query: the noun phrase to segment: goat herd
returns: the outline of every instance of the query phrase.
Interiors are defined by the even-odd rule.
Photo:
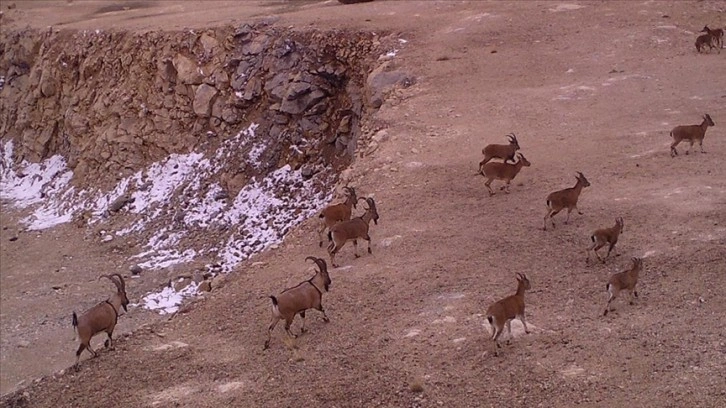
[[[371,219],[376,225],[379,217],[373,198],[365,197],[358,198],[353,187],[343,187],[346,198],[344,202],[326,207],[320,214],[319,247],[323,245],[324,231],[328,230],[327,236],[329,243],[327,247],[331,265],[337,267],[335,256],[348,241],[353,241],[355,258],[359,257],[357,245],[359,239],[368,241],[368,253],[372,253],[369,226]],[[309,309],[316,309],[323,313],[324,322],[329,322],[322,305],[322,294],[328,291],[331,281],[325,260],[310,256],[305,260],[312,260],[319,268],[314,276],[292,288],[287,289],[277,296],[270,296],[272,303],[272,320],[268,328],[268,337],[263,347],[268,349],[272,331],[280,320],[285,319],[285,330],[290,337],[296,337],[290,330],[294,317],[300,315],[302,322],[301,332],[305,332],[305,312]],[[104,347],[112,347],[112,334],[118,319],[120,308],[126,309],[129,302],[125,289],[125,282],[120,274],[99,276],[111,280],[117,288],[117,293],[107,300],[98,304],[79,316],[74,312],[72,316],[72,324],[81,342],[76,353],[76,368],[81,354],[85,348],[95,357],[97,353],[91,348],[90,340],[95,335],[104,331],[108,337]],[[509,194],[511,182],[523,168],[532,165],[521,152],[516,135],[512,134],[507,135],[509,144],[489,144],[482,150],[484,158],[479,164],[479,173],[487,179],[485,183],[490,195],[496,195],[490,184],[496,179],[505,182],[499,189]],[[532,287],[526,275],[517,272],[516,278],[518,283],[516,293],[490,305],[485,315],[492,328],[492,337],[497,349],[501,347],[498,340],[506,324],[511,340],[511,319],[518,318],[522,322],[525,332],[529,333],[525,319],[524,292]],[[568,223],[572,209],[582,213],[577,207],[578,199],[583,188],[591,185],[583,173],[577,171],[575,186],[550,193],[546,200],[547,212],[544,218],[543,230],[547,230],[548,218],[554,228],[554,216],[563,210],[567,209],[567,217],[564,223]],[[606,286],[609,295],[603,315],[608,315],[611,303],[623,289],[630,293],[630,305],[638,294],[635,287],[643,267],[642,259],[634,257],[630,268],[612,276]],[[614,226],[595,230],[590,236],[592,243],[587,249],[586,263],[590,261],[591,251],[603,264],[615,246],[624,227],[623,218],[616,218]],[[671,157],[678,155],[677,147],[683,140],[690,143],[687,155],[696,141],[703,153],[703,141],[707,128],[715,125],[709,114],[704,114],[702,122],[696,125],[675,126],[670,133],[673,140],[670,146]],[[723,29],[712,30],[705,26],[695,44],[698,52],[716,47],[720,51],[723,45]],[[368,205],[363,215],[351,219],[352,211],[362,199]],[[607,244],[608,248],[606,256],[601,258],[597,251]],[[500,162],[490,161],[495,158],[504,160]]]
[[[707,45],[709,48],[709,53],[713,48],[717,48],[719,55],[723,44],[724,31],[720,28],[713,30],[706,25],[700,32],[706,33],[697,37],[695,44],[696,50],[700,53],[703,49],[704,51]]]
[[[346,197],[344,202],[326,207],[320,212],[319,244],[322,248],[325,229],[329,243],[327,247],[331,265],[337,267],[335,256],[348,241],[353,241],[355,258],[359,258],[357,244],[358,239],[368,241],[368,253],[372,253],[369,231],[370,220],[377,224],[379,217],[374,199],[370,197],[358,198],[354,187],[346,186],[342,188]],[[270,296],[272,303],[272,319],[268,329],[268,337],[264,344],[266,350],[269,346],[272,331],[280,320],[285,319],[285,330],[290,337],[296,337],[289,328],[297,314],[302,318],[301,332],[305,332],[305,312],[309,309],[315,309],[323,313],[324,322],[329,321],[322,304],[322,295],[329,290],[331,281],[325,260],[311,256],[305,259],[313,261],[318,268],[314,276],[294,287],[284,290],[279,296]],[[112,346],[112,335],[122,306],[125,311],[129,302],[125,289],[125,280],[118,273],[99,277],[109,279],[117,288],[117,293],[83,313],[80,317],[73,313],[72,324],[81,342],[76,352],[76,368],[84,348],[95,357],[97,353],[91,347],[90,340],[96,334],[105,332],[109,338],[104,342],[107,348]],[[520,146],[515,134],[507,135],[509,144],[489,144],[482,151],[485,157],[479,164],[479,173],[488,179],[485,183],[490,195],[495,195],[490,184],[496,179],[506,183],[499,188],[508,194],[511,182],[523,167],[528,167],[532,164],[519,152]],[[497,349],[501,347],[498,340],[506,324],[511,340],[511,319],[518,318],[522,322],[525,332],[529,333],[525,318],[524,292],[532,288],[526,274],[517,273],[516,278],[518,282],[516,293],[494,303],[487,308],[486,316],[492,328],[492,337]],[[548,218],[554,229],[554,216],[563,210],[567,209],[567,217],[564,223],[568,223],[572,209],[582,213],[576,206],[583,188],[591,185],[583,173],[576,172],[576,184],[572,187],[550,193],[546,199],[547,212],[544,218],[543,230],[547,230]],[[603,315],[608,315],[611,303],[623,289],[630,294],[630,304],[637,295],[636,285],[643,266],[642,259],[634,257],[630,268],[612,276],[605,287],[609,295]],[[604,263],[615,246],[624,227],[624,220],[618,216],[613,227],[597,229],[590,236],[592,243],[587,249],[586,263],[590,263],[590,252],[594,253],[598,260]],[[686,140],[690,145],[686,155],[697,141],[703,153],[703,141],[707,128],[715,125],[709,114],[704,114],[701,124],[676,126],[669,132],[673,140],[670,147],[671,157],[678,155],[677,145]],[[360,200],[368,204],[363,215],[352,218],[352,212]],[[597,251],[608,244],[608,251],[603,259]],[[504,161],[500,162],[490,161],[496,158]]]

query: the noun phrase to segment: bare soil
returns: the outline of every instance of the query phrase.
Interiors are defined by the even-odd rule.
[[[394,62],[417,77],[417,84],[392,95],[373,119],[387,126],[389,139],[370,156],[358,158],[351,168],[359,195],[373,194],[382,219],[372,228],[373,254],[354,259],[350,243],[337,256],[344,267],[331,270],[332,288],[323,300],[331,322],[326,325],[315,311],[308,312],[308,333],[289,343],[278,325],[269,350],[262,351],[270,312],[269,296],[312,275],[306,256],[328,257],[317,245],[316,218],[292,232],[280,248],[259,255],[228,276],[227,284],[168,321],[135,310],[120,319],[121,326],[138,328],[96,359],[83,361],[81,371],[52,375],[2,399],[2,406],[85,407],[113,405],[213,407],[222,406],[475,406],[540,407],[565,406],[717,407],[726,405],[726,284],[726,184],[724,122],[726,118],[726,53],[697,55],[693,43],[702,25],[724,26],[724,5],[719,2],[536,2],[380,1],[346,6],[333,2],[139,2],[128,10],[114,11],[125,2],[17,2],[17,10],[4,10],[3,24],[62,25],[73,29],[114,28],[138,30],[240,23],[253,18],[271,18],[277,25],[398,31],[402,40]],[[70,366],[75,348],[68,316],[73,309],[92,305],[104,285],[93,280],[99,271],[114,271],[126,258],[83,240],[83,231],[66,226],[10,241],[20,215],[3,205],[0,247],[2,290],[2,393],[15,389],[19,381]],[[495,357],[484,314],[488,304],[514,292],[516,272],[526,273],[533,285],[526,298],[530,335],[519,335]],[[508,194],[489,196],[476,170],[484,144],[503,143],[508,132],[515,132],[531,167],[522,169]],[[574,173],[581,170],[592,184],[582,192],[579,207],[585,215],[573,214],[568,226],[560,213],[556,228],[542,231],[547,193],[574,185]],[[645,257],[635,305],[617,298],[614,312],[603,318],[608,275],[627,268],[632,256]],[[669,156],[670,129],[677,124],[696,124],[707,111],[717,124],[708,130],[702,152]],[[585,251],[593,229],[612,225],[619,215],[626,224],[614,255],[603,265],[585,265]]]

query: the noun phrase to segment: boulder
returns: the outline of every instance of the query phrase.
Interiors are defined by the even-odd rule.
[[[197,63],[193,61],[189,58],[181,54],[177,54],[172,61],[173,66],[177,72],[177,77],[180,82],[184,84],[194,85],[198,85],[202,83],[204,77]]]
[[[211,112],[212,103],[218,92],[217,89],[212,86],[206,84],[202,84],[196,90],[194,99],[193,104],[193,109],[195,114],[202,117],[209,117]]]

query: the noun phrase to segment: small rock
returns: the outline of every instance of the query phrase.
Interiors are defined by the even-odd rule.
[[[113,236],[109,234],[108,234],[104,236],[101,241],[103,242],[103,243],[112,241],[113,240]]]
[[[25,340],[22,340],[18,342],[17,347],[22,348],[26,348],[30,346],[30,344],[29,342]]]
[[[142,272],[142,268],[138,265],[134,265],[130,267],[130,271],[133,276],[138,275]]]
[[[189,286],[193,279],[189,278],[183,278],[174,283],[173,287],[176,292],[182,291],[184,289]]]
[[[202,292],[210,292],[212,288],[211,287],[211,282],[207,280],[205,280],[198,286],[198,290]]]
[[[16,236],[12,236],[14,237],[9,238],[9,241],[17,241],[18,239],[18,237]]]

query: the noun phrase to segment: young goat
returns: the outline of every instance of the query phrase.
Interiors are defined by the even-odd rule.
[[[629,269],[612,275],[606,287],[606,289],[609,295],[606,307],[603,315],[605,316],[609,313],[611,303],[618,295],[620,291],[625,290],[630,291],[630,304],[634,305],[634,297],[638,297],[637,291],[635,287],[638,281],[639,274],[642,270],[642,258],[632,257],[633,266]]]
[[[271,333],[277,324],[281,319],[285,319],[285,330],[292,339],[298,337],[291,332],[290,327],[294,319],[295,315],[300,314],[302,321],[301,333],[305,333],[305,311],[309,309],[316,309],[322,312],[324,322],[330,322],[322,305],[322,297],[323,293],[328,292],[331,282],[327,269],[327,265],[323,259],[310,256],[305,260],[312,260],[317,264],[318,269],[315,275],[310,279],[302,282],[296,286],[285,290],[279,296],[269,296],[272,301],[272,320],[268,329],[268,338],[264,344],[264,349],[268,349],[271,338]]]
[[[509,338],[508,343],[512,339],[511,329],[511,320],[516,317],[520,319],[524,327],[526,334],[530,333],[526,325],[524,295],[525,291],[531,289],[531,285],[526,275],[517,272],[516,276],[518,283],[516,293],[494,303],[488,307],[486,314],[492,330],[492,334],[491,338],[495,343],[495,355],[496,353],[496,348],[501,348],[498,339],[502,333],[505,323],[508,330]]]
[[[686,140],[690,142],[690,146],[686,152],[687,156],[690,150],[693,146],[694,142],[698,141],[702,153],[705,153],[702,146],[706,131],[709,126],[716,126],[709,114],[704,114],[703,119],[700,125],[683,125],[674,127],[669,134],[674,139],[670,147],[671,153],[671,157],[675,157],[678,153],[676,147],[681,141]]]
[[[106,331],[108,338],[105,343],[106,348],[112,347],[112,334],[118,319],[119,313],[121,306],[126,312],[129,301],[126,294],[125,287],[125,282],[120,274],[116,273],[111,275],[103,275],[98,278],[105,277],[112,281],[117,288],[117,293],[107,300],[98,304],[87,311],[79,317],[74,311],[72,317],[72,325],[77,336],[81,342],[76,354],[76,360],[75,367],[79,366],[80,355],[84,349],[88,349],[95,358],[98,354],[92,348],[90,344],[91,339],[94,335]],[[114,276],[118,278],[114,280]]]
[[[705,52],[705,47],[708,46],[709,48],[709,54],[712,49],[713,49],[713,45],[714,39],[709,33],[698,36],[696,40],[695,45],[696,48],[698,53],[701,53],[702,48]]]
[[[481,169],[482,170],[481,174],[488,179],[485,185],[489,189],[490,196],[495,194],[490,186],[493,180],[496,179],[505,181],[505,184],[499,190],[505,190],[505,193],[509,193],[510,184],[522,168],[531,166],[531,164],[520,152],[517,155],[518,160],[515,164],[511,164],[495,162],[486,163]]]
[[[374,200],[371,198],[365,198],[368,207],[363,215],[334,225],[329,231],[328,236],[330,242],[327,249],[330,257],[332,267],[339,267],[335,262],[335,257],[338,251],[344,246],[347,241],[353,240],[355,258],[358,258],[357,247],[357,239],[363,239],[368,241],[368,253],[371,254],[371,239],[368,233],[370,220],[373,220],[376,225],[379,218]]]
[[[507,136],[509,144],[505,145],[499,144],[491,144],[486,146],[482,151],[485,157],[480,163],[479,166],[480,172],[482,172],[482,167],[493,158],[498,158],[503,159],[505,163],[509,161],[515,162],[515,152],[520,149],[516,136],[512,133]]]
[[[318,231],[319,239],[319,246],[322,247],[323,243],[323,232],[339,222],[350,220],[353,208],[357,208],[357,203],[358,199],[354,188],[345,186],[343,189],[347,199],[342,203],[331,205],[322,210],[319,216],[322,220],[322,225]]]
[[[706,33],[710,35],[712,39],[712,44],[715,45],[719,52],[719,54],[722,47],[723,49],[723,41],[724,33],[723,29],[719,28],[712,30],[707,25],[700,31]]]
[[[544,230],[546,230],[547,223],[547,219],[549,216],[553,229],[555,226],[553,219],[551,218],[562,210],[562,209],[567,208],[567,217],[564,223],[567,224],[569,220],[571,211],[576,208],[580,216],[584,214],[577,207],[577,203],[580,195],[583,188],[590,186],[589,182],[581,172],[577,172],[576,178],[578,183],[573,187],[557,191],[549,194],[546,201],[548,211],[544,218]]]
[[[619,236],[623,231],[624,227],[624,220],[620,217],[615,219],[615,225],[612,227],[599,229],[593,232],[591,236],[592,244],[588,249],[586,263],[589,263],[590,257],[590,251],[594,252],[598,259],[603,263],[604,263],[617,243]],[[597,251],[607,244],[609,244],[608,252],[605,258],[601,258]]]

